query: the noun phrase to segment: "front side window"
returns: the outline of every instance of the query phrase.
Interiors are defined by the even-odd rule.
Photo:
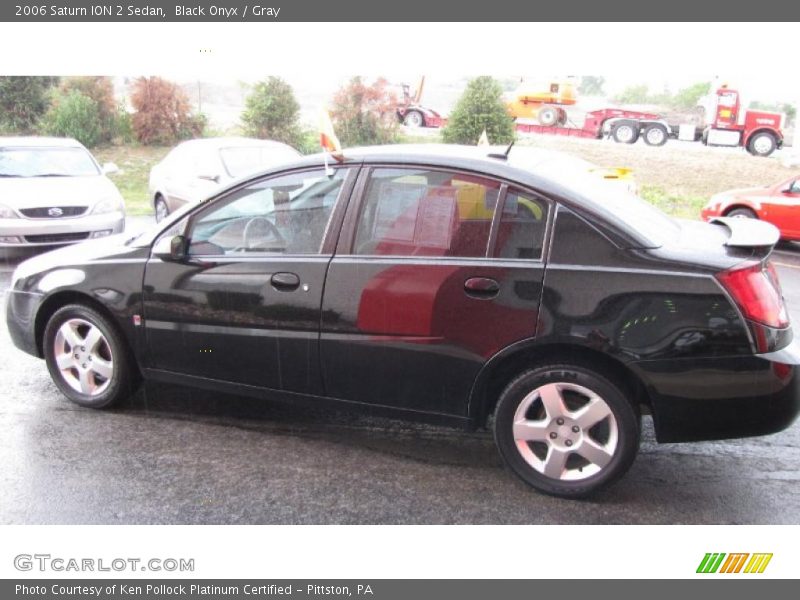
[[[238,190],[223,200],[203,210],[190,227],[190,255],[229,255],[255,253],[297,254],[318,254],[321,248],[326,228],[346,174],[346,169],[338,169],[333,177],[326,176],[323,169],[290,174],[265,180]]]
[[[378,168],[372,172],[357,227],[354,251],[357,255],[444,256],[459,257],[485,257],[491,228],[491,223],[501,184],[493,180],[455,172],[420,169],[400,169]]]

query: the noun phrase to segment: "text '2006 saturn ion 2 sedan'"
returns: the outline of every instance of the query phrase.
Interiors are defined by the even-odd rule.
[[[83,406],[103,408],[129,395],[141,378],[261,397],[364,410],[467,427],[491,426],[502,457],[516,475],[542,492],[567,497],[583,496],[616,480],[630,467],[639,446],[641,414],[652,413],[657,440],[664,442],[707,440],[767,434],[786,428],[797,415],[799,359],[776,274],[767,259],[779,236],[773,226],[757,221],[721,218],[711,223],[674,221],[644,202],[579,171],[560,169],[547,153],[441,146],[350,149],[332,165],[319,154],[230,185],[212,198],[174,214],[146,234],[87,242],[30,259],[16,268],[6,316],[16,346],[45,360],[54,381],[67,398]]]

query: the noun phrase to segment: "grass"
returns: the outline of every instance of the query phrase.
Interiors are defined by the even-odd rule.
[[[114,162],[120,168],[120,172],[110,175],[111,180],[117,185],[125,201],[127,214],[135,216],[154,214],[152,200],[149,195],[148,188],[149,173],[152,166],[161,160],[171,148],[167,147],[151,147],[150,146],[111,146],[92,150],[99,163]]]
[[[685,218],[699,218],[699,211],[712,195],[733,188],[766,186],[792,176],[793,170],[783,166],[778,159],[753,157],[741,149],[725,149],[704,147],[700,144],[683,144],[671,141],[662,147],[650,147],[640,142],[633,145],[618,144],[610,140],[597,140],[540,135],[524,138],[518,143],[567,152],[602,166],[632,168],[642,197],[670,215]]]
[[[695,219],[699,218],[700,211],[707,202],[708,198],[704,196],[700,196],[684,194],[672,194],[657,186],[647,185],[642,185],[639,190],[639,195],[646,200],[661,210],[674,217],[691,219]]]

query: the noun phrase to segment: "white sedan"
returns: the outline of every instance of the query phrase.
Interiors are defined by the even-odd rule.
[[[209,196],[222,186],[238,178],[255,173],[279,163],[295,159],[301,154],[290,146],[279,142],[239,137],[222,137],[191,140],[179,144],[159,163],[150,170],[149,187],[157,222],[185,204],[197,202]]]
[[[0,137],[0,247],[61,245],[123,232],[125,215],[123,198],[114,184],[105,176],[118,170],[112,162],[101,167],[88,150],[75,139],[39,137]]]

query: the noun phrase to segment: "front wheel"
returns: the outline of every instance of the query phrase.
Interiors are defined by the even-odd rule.
[[[157,195],[154,202],[155,216],[156,222],[160,222],[164,219],[169,215],[169,209],[164,199],[161,195]]]
[[[766,132],[761,132],[751,137],[747,144],[747,149],[749,153],[755,156],[767,157],[773,153],[777,147],[777,142],[775,137],[773,134]]]
[[[759,219],[758,218],[757,214],[752,210],[748,208],[743,207],[732,210],[725,214],[726,217],[755,219]]]
[[[64,307],[55,312],[46,325],[43,340],[46,364],[55,384],[68,399],[82,406],[94,408],[106,408],[128,397],[134,390],[136,376],[131,358],[122,338],[109,319],[94,309],[81,304],[72,304]]]
[[[568,498],[582,497],[609,485],[623,475],[631,466],[638,450],[640,435],[640,418],[623,388],[590,369],[560,363],[525,372],[510,383],[502,393],[495,411],[494,432],[495,440],[501,455],[513,472],[529,485],[547,494]]]

